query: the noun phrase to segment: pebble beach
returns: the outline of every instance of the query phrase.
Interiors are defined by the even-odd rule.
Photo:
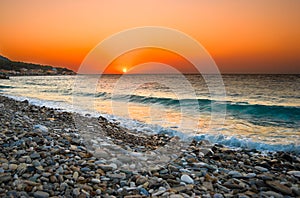
[[[81,135],[82,129],[74,124],[74,117],[89,125],[92,130],[86,133],[91,133],[99,131],[104,131],[111,141],[123,148],[127,148],[136,151],[145,152],[153,150],[163,146],[174,138],[166,135],[149,135],[145,134],[137,135],[124,128],[101,117],[97,118],[66,112],[56,109],[31,105],[28,101],[17,101],[4,96],[0,96],[0,197],[33,197],[38,198],[59,197],[125,197],[129,198],[148,197],[170,197],[174,198],[189,197],[211,197],[215,198],[230,197],[300,197],[300,157],[298,153],[278,152],[272,152],[242,149],[235,149],[216,144],[212,144],[206,141],[194,141],[175,159],[164,166],[143,171],[132,170],[120,165],[117,158],[102,158],[103,155],[110,155],[110,153],[101,153],[87,143]]]

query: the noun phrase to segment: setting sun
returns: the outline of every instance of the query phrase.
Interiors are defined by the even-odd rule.
[[[123,70],[123,73],[125,73],[127,72],[127,68],[123,68],[122,72]]]

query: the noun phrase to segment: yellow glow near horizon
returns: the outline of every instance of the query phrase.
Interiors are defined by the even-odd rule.
[[[123,68],[122,72],[123,70],[123,73],[125,73],[127,72],[127,68]]]

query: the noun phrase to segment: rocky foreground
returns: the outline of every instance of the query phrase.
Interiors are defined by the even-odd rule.
[[[0,98],[0,197],[34,197],[38,198],[59,197],[165,197],[179,198],[184,197],[212,197],[216,198],[233,197],[300,197],[300,159],[298,154],[280,152],[274,153],[263,153],[253,150],[234,150],[218,145],[211,145],[207,142],[194,142],[187,148],[172,162],[160,168],[153,168],[146,171],[136,171],[128,169],[120,164],[117,159],[102,158],[88,143],[83,140],[80,134],[80,129],[74,123],[74,114],[59,111],[54,109],[29,105],[27,101],[20,102],[1,96]],[[138,136],[121,127],[116,123],[111,123],[101,117],[97,119],[75,115],[83,123],[88,123],[90,129],[96,133],[101,129],[116,144],[122,147],[142,152],[150,152],[164,145],[173,139],[165,135],[148,135]]]

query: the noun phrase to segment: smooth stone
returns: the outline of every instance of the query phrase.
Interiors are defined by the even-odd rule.
[[[254,173],[250,173],[246,174],[246,177],[251,178],[257,177],[256,176],[256,174]]]
[[[73,174],[73,179],[76,181],[78,179],[79,175],[79,174],[76,170]]]
[[[261,172],[268,172],[268,169],[260,166],[255,166],[254,168],[260,171]]]
[[[68,188],[68,184],[64,182],[62,183],[61,183],[60,187],[60,191],[64,191]]]
[[[280,194],[273,191],[265,191],[267,192],[262,192],[261,194],[267,197],[281,198],[285,197],[284,196]]]
[[[70,145],[70,150],[76,151],[78,147],[75,145]]]
[[[217,183],[216,184],[215,183],[216,187],[222,191],[226,192],[227,193],[228,193],[230,192],[230,188],[229,190],[228,188]]]
[[[300,196],[300,186],[299,188],[297,187],[291,187],[292,191],[295,195]]]
[[[154,193],[152,193],[152,196],[157,196],[161,195],[166,191],[162,190],[160,190]]]
[[[145,189],[144,188],[140,188],[139,190],[141,195],[148,196],[146,197],[150,196],[149,192]]]
[[[113,167],[109,165],[101,164],[97,165],[103,170],[107,172],[108,171],[114,170],[113,169]]]
[[[57,182],[57,179],[55,175],[51,175],[53,176],[50,176],[49,180],[50,178],[50,182],[55,183]]]
[[[194,163],[195,168],[196,167],[205,168],[212,170],[217,170],[217,167],[213,165],[210,165],[206,163],[202,162],[197,162],[199,163]]]
[[[102,158],[107,159],[111,157],[110,154],[105,151],[101,149],[96,149],[95,153],[93,154],[96,156],[100,158]]]
[[[98,165],[99,164],[105,164],[106,162],[106,160],[97,160],[97,162],[96,160],[94,164]]]
[[[284,185],[279,183],[280,182],[274,181],[266,181],[267,184],[272,188],[280,192],[288,195],[292,195],[292,190],[288,187]]]
[[[38,191],[33,194],[35,198],[48,198],[49,197],[49,193],[41,191]]]
[[[166,169],[164,169],[158,172],[161,174],[165,174],[168,173],[168,170]]]
[[[108,165],[112,167],[112,169],[116,170],[118,168],[116,164],[115,163],[112,163]]]
[[[8,163],[2,163],[2,167],[4,170],[8,170],[9,168],[9,167]]]
[[[300,171],[290,171],[286,173],[290,174],[288,175],[292,175],[296,177],[300,178]]]
[[[48,128],[46,126],[42,125],[38,124],[40,125],[34,125],[33,130],[34,128],[35,133],[36,132],[48,133]]]
[[[18,166],[17,164],[9,164],[9,170],[15,170],[19,167]]]
[[[45,169],[41,166],[36,167],[37,170],[43,171]]]
[[[97,189],[96,192],[97,195],[100,195],[102,191],[100,190],[102,189]]]
[[[141,185],[148,181],[148,179],[146,177],[142,176],[141,176],[137,178],[136,183],[137,185]]]
[[[211,198],[211,195],[209,194],[204,194],[203,193],[202,198]]]
[[[8,160],[4,158],[0,158],[0,163],[4,164],[2,163],[8,163]]]
[[[219,193],[215,193],[217,194],[214,194],[213,198],[223,198],[225,197],[221,194]]]
[[[47,177],[51,176],[51,173],[47,172],[41,174],[45,177]]]
[[[92,184],[93,183],[98,184],[101,182],[100,179],[93,178],[94,179],[91,179]]]
[[[161,186],[161,188],[160,186],[158,190],[161,191],[166,191],[167,189],[166,188]]]
[[[34,167],[37,167],[41,165],[39,161],[36,160],[35,159],[32,163]]]
[[[73,195],[77,196],[76,197],[80,195],[80,189],[78,188],[74,188],[73,191]]]
[[[171,170],[169,171],[176,172],[180,169],[178,167],[171,165],[170,165],[167,167]]]
[[[83,189],[87,191],[93,191],[93,188],[92,187],[87,185],[83,185],[82,188]]]
[[[125,179],[126,178],[126,174],[125,173],[115,174],[108,173],[107,176],[114,179]]]
[[[237,171],[236,171],[229,171],[228,174],[229,175],[233,177],[239,177],[243,175],[239,172]]]
[[[36,152],[35,152],[31,154],[30,157],[30,158],[35,159],[40,158],[40,154]]]
[[[81,168],[82,173],[83,172],[87,172],[91,171],[91,169],[87,167],[83,167],[85,168]]]
[[[12,179],[12,177],[9,173],[5,173],[1,175],[0,176],[0,183],[4,183]]]
[[[194,184],[194,180],[189,176],[184,174],[184,175],[181,176],[181,181],[182,181],[188,184]]]
[[[206,182],[203,182],[203,186],[208,190],[210,191],[214,191],[214,189],[212,183],[208,181],[204,181]]]
[[[136,184],[134,182],[130,182],[130,187],[136,187]]]
[[[229,182],[226,182],[222,185],[230,189],[242,189],[243,187],[237,184]]]
[[[104,181],[110,181],[111,179],[112,178],[105,177],[101,177],[101,180]]]

